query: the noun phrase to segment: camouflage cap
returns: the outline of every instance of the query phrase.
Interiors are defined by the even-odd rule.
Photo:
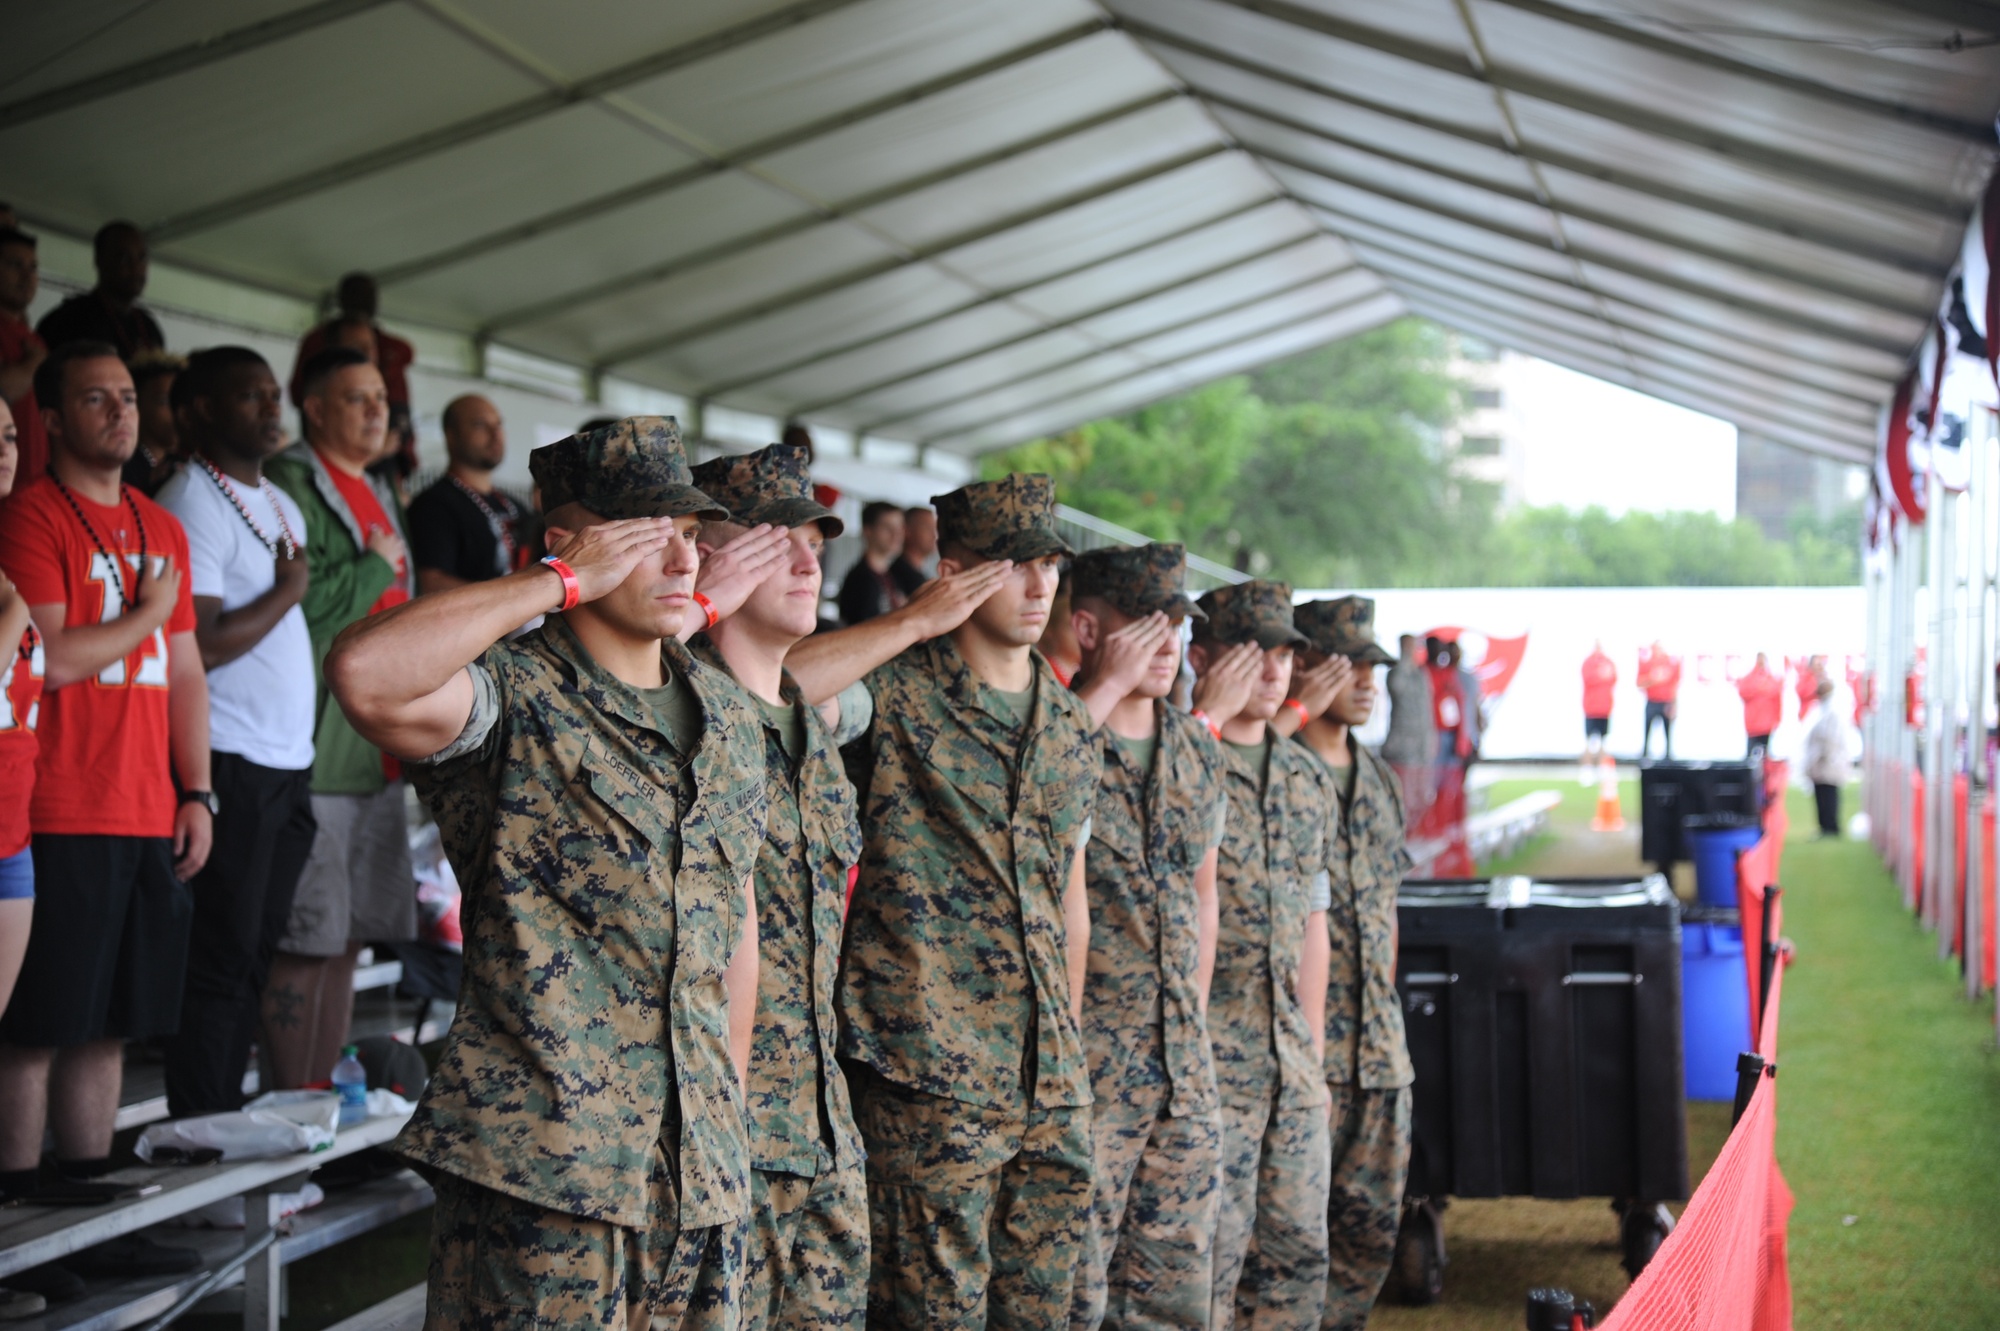
[[[937,516],[939,545],[961,545],[985,558],[1024,561],[1051,555],[1072,553],[1055,529],[1053,481],[1047,475],[1014,473],[997,480],[969,484],[947,494],[931,497]]]
[[[1205,619],[1206,615],[1185,592],[1185,548],[1179,543],[1152,543],[1137,547],[1114,546],[1085,551],[1076,557],[1071,570],[1071,597],[1099,596],[1128,615],[1142,616],[1161,611],[1177,620],[1184,618]]]
[[[730,513],[694,485],[675,419],[668,417],[631,417],[532,450],[528,464],[545,514],[572,502],[605,519],[691,516],[726,520]]]
[[[1347,656],[1364,665],[1391,664],[1397,659],[1377,642],[1373,626],[1375,603],[1370,597],[1348,596],[1335,599],[1311,602],[1295,609],[1295,624],[1307,636],[1312,650],[1331,656]]]
[[[1267,580],[1253,580],[1205,592],[1197,604],[1206,613],[1206,622],[1194,625],[1195,641],[1231,644],[1254,641],[1265,650],[1281,646],[1306,647],[1310,642],[1294,625],[1291,588],[1285,583]]]
[[[829,540],[842,534],[844,522],[813,497],[809,450],[805,445],[776,443],[752,453],[716,458],[692,468],[693,483],[729,510],[730,520],[746,527],[764,523],[790,529],[816,521]]]

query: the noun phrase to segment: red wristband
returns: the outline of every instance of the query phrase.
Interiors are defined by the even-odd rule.
[[[1293,711],[1297,717],[1301,728],[1308,724],[1311,718],[1306,708],[1301,700],[1294,698],[1286,700],[1283,706]]]
[[[1219,741],[1221,737],[1220,728],[1209,718],[1205,712],[1197,709],[1191,712],[1192,717],[1206,727],[1213,738]]]
[[[563,586],[564,594],[562,604],[558,607],[559,611],[566,611],[576,606],[580,600],[580,584],[573,570],[565,561],[554,555],[542,557],[540,562],[549,567],[559,575]]]
[[[700,592],[694,592],[691,597],[692,601],[703,611],[706,617],[706,628],[712,628],[719,622],[720,616],[711,600]]]

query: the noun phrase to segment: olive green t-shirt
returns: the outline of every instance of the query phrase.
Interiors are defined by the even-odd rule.
[[[1012,724],[1018,728],[1025,723],[1032,709],[1034,690],[1032,681],[1028,688],[1020,691],[992,690],[1002,700],[1003,708]]]
[[[792,703],[783,701],[775,703],[756,698],[768,722],[772,724],[778,735],[781,746],[788,759],[796,763],[802,752],[805,740],[803,719],[798,709]]]
[[[1154,756],[1158,746],[1158,736],[1157,731],[1152,735],[1141,738],[1129,738],[1112,732],[1112,736],[1141,773],[1150,774]]]
[[[660,688],[635,690],[651,712],[662,730],[682,753],[690,753],[697,747],[701,731],[701,718],[697,702],[685,679],[673,675]]]
[[[1241,744],[1224,740],[1258,775],[1258,787],[1260,792],[1265,789],[1268,779],[1269,760],[1272,738],[1268,730],[1262,740],[1253,744]]]

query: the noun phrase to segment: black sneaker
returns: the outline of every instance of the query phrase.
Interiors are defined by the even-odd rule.
[[[65,1265],[78,1274],[87,1277],[135,1278],[177,1274],[192,1270],[202,1265],[199,1253],[192,1249],[161,1245],[135,1232],[85,1250],[65,1260]]]
[[[40,1295],[50,1304],[68,1301],[82,1296],[86,1290],[85,1282],[77,1275],[59,1264],[52,1263],[6,1276],[5,1280],[7,1287]]]

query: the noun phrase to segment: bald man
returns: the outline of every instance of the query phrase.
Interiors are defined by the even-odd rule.
[[[526,504],[495,487],[493,475],[506,456],[505,424],[497,408],[487,398],[469,393],[447,404],[442,419],[449,465],[445,475],[414,499],[408,511],[420,595],[430,594],[504,575],[523,567],[539,553],[539,526]]]

